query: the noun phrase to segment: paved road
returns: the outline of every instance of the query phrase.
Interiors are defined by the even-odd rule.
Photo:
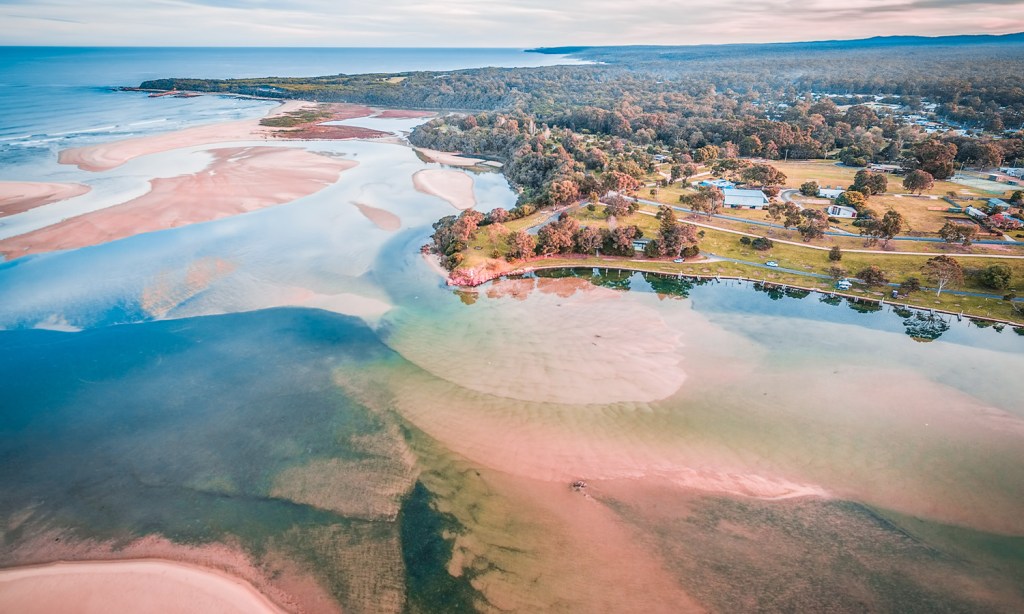
[[[770,267],[762,263],[737,259],[721,256],[708,252],[701,252],[706,256],[714,258],[720,261],[724,261],[736,263],[774,271],[779,271],[806,277],[821,279],[832,279],[828,276],[823,274],[809,272],[781,267]],[[952,295],[984,298],[1003,299],[1002,295],[964,291],[948,290],[944,290],[943,293]],[[888,283],[887,286],[894,288],[899,288],[899,283]],[[935,288],[922,287],[922,291],[935,291]],[[1024,297],[1012,299],[1016,302],[1024,302]],[[854,277],[849,277],[849,279],[859,281]]]
[[[742,222],[758,226],[762,226],[780,229],[786,229],[782,225],[764,221],[753,220],[721,214],[716,214],[711,217],[728,220]],[[936,243],[943,243],[942,238],[922,237],[906,237],[902,236],[891,239],[893,241],[902,241]],[[1020,245],[1020,242],[1009,240],[978,240],[973,243],[979,245]],[[827,236],[838,236],[842,237],[859,236],[844,232],[831,231],[823,233]],[[641,203],[657,207],[666,204],[645,199],[637,198]],[[670,205],[673,209],[689,213],[697,213],[691,209],[675,205]]]
[[[842,249],[843,253],[851,253],[880,254],[902,256],[926,256],[933,257],[941,254],[934,252],[881,252],[877,250],[851,249]],[[723,228],[710,224],[698,222],[691,220],[680,220],[684,223],[700,227],[742,236],[755,237],[760,236],[752,233]],[[1024,259],[1024,255],[978,254],[955,254],[956,258]],[[772,238],[771,240],[775,243],[797,246],[802,248],[823,251],[830,251],[830,247],[812,245],[808,243]],[[647,211],[639,211],[639,213],[652,216],[657,214]],[[691,211],[685,208],[673,207],[682,211]]]

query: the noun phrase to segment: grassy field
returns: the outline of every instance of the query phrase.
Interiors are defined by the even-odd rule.
[[[738,235],[720,230],[704,228],[700,245],[703,254],[757,263],[775,260],[782,268],[827,275],[830,267],[839,265],[852,277],[872,264],[883,270],[890,281],[898,283],[912,277],[918,277],[925,286],[930,284],[921,270],[928,257],[885,252],[857,253],[844,252],[840,263],[829,262],[827,252],[802,246],[777,243],[771,250],[758,251],[740,243]],[[768,282],[828,290],[834,287],[832,280],[812,277],[740,263],[709,259],[676,264],[670,261],[646,259],[638,254],[637,258],[589,257],[551,257],[524,263],[499,263],[505,271],[527,266],[623,266],[631,269],[677,274],[737,276]],[[998,295],[1011,291],[1024,294],[1024,260],[1002,260],[982,258],[960,258],[967,275],[963,285],[947,289]],[[900,300],[925,308],[934,308],[997,319],[1021,321],[1022,316],[1016,313],[1008,302],[997,298],[959,296],[946,293],[936,297],[934,292],[922,291]],[[491,258],[494,252],[504,253],[506,234],[538,224],[548,213],[541,212],[506,224],[481,228],[471,242],[463,268],[496,267],[496,261]],[[976,272],[993,263],[1006,264],[1013,272],[1013,287],[1007,291],[997,291],[984,287],[978,280]],[[654,208],[644,208],[648,213],[640,212],[617,220],[619,224],[638,225],[647,237],[657,236],[659,221],[650,213]],[[583,224],[600,228],[609,226],[601,210],[592,212],[582,207],[570,213]],[[858,285],[849,293],[870,298],[889,298],[890,287],[867,288]]]

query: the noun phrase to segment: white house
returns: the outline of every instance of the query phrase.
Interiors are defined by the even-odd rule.
[[[988,217],[985,213],[974,207],[970,206],[966,208],[965,213],[970,216],[976,219],[984,219]]]
[[[820,197],[832,199],[838,198],[840,195],[846,191],[842,189],[820,188],[818,194]]]
[[[858,214],[855,208],[843,206],[833,204],[827,207],[826,210],[827,214],[831,217],[842,218],[856,218]]]
[[[731,208],[739,208],[762,209],[769,204],[769,200],[762,190],[758,190],[731,188],[727,188],[722,190],[724,197],[724,206]]]

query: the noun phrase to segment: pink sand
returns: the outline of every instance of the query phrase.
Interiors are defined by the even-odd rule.
[[[458,210],[465,210],[474,207],[476,203],[473,187],[474,183],[472,177],[465,173],[460,171],[445,169],[429,169],[416,172],[413,176],[413,184],[418,191],[438,197],[446,201]]]
[[[15,215],[42,206],[79,196],[90,191],[91,187],[80,184],[29,182],[0,182],[0,217]]]
[[[277,613],[284,612],[249,584],[223,573],[186,564],[157,560],[135,560],[131,561],[99,561],[23,567],[0,571],[0,611],[24,614],[49,614],[58,612],[66,614],[105,614],[109,612],[131,612],[135,614],[222,614]]]
[[[299,149],[272,147],[242,147],[210,150],[215,159],[209,167],[198,173],[170,178],[152,179],[149,193],[125,203],[81,215],[41,229],[0,241],[0,252],[9,259],[42,252],[73,249],[104,243],[143,233],[214,220],[288,202],[315,193],[337,181],[343,171],[356,166],[356,162],[328,157]]]

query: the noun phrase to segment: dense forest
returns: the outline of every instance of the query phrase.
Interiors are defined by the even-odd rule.
[[[163,79],[142,83],[145,89],[177,89],[460,111],[434,120],[414,131],[414,145],[494,156],[506,162],[506,175],[521,192],[523,202],[545,204],[589,194],[597,189],[623,187],[652,170],[655,156],[663,156],[680,166],[746,155],[772,159],[837,157],[849,165],[862,166],[870,162],[895,163],[910,171],[922,169],[941,180],[960,165],[992,167],[1024,157],[1024,35],[995,37],[898,38],[787,44],[672,47],[603,47],[538,50],[547,53],[565,53],[592,63],[534,68],[487,68],[455,71],[224,80]]]

